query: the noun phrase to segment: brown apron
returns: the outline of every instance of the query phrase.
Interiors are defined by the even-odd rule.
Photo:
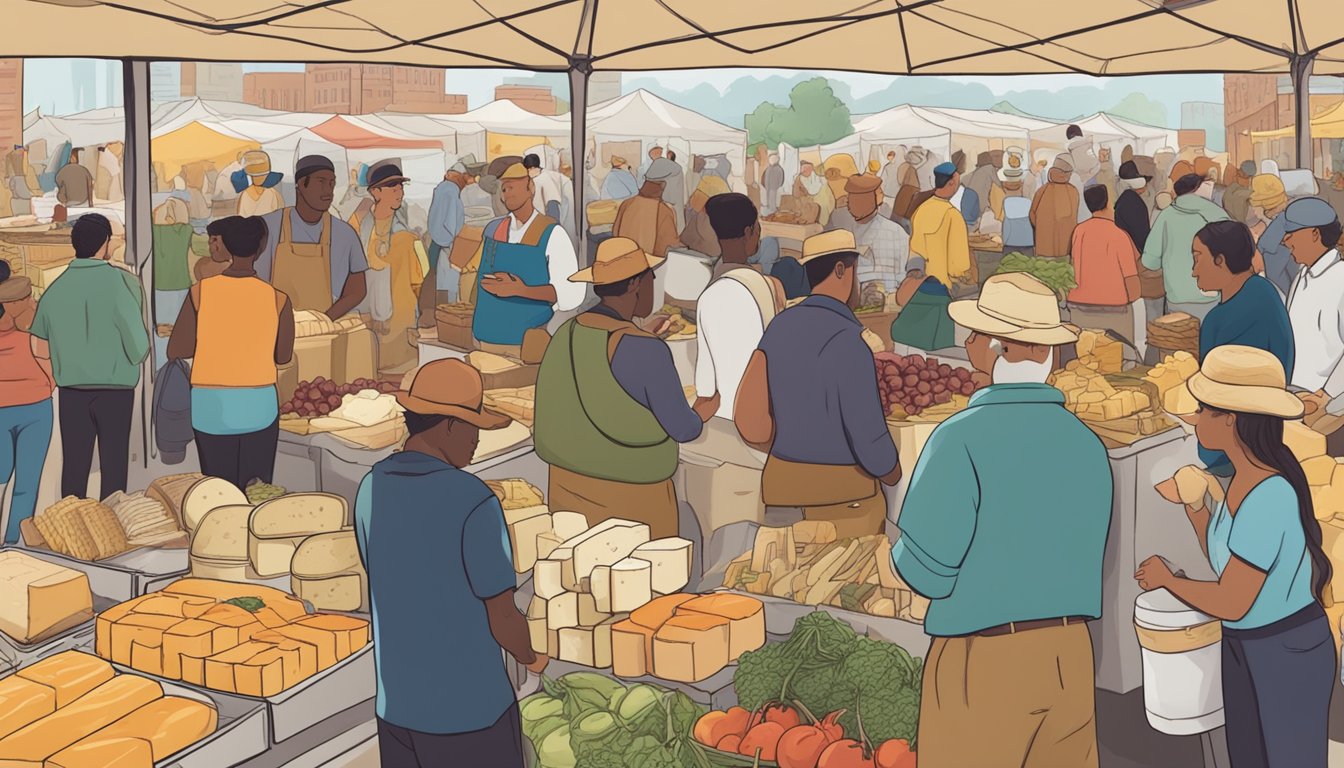
[[[271,284],[289,297],[294,310],[309,310],[325,312],[333,305],[331,275],[331,215],[323,214],[321,235],[318,243],[293,243],[291,232],[291,209],[286,208],[281,211],[280,232],[272,261]]]
[[[804,519],[833,522],[840,537],[859,537],[883,532],[885,526],[886,502],[878,481],[855,465],[825,465],[794,462],[770,455],[766,461],[762,481],[762,500],[767,506],[802,508]]]
[[[550,507],[557,510],[575,511],[584,515],[590,527],[608,519],[619,518],[647,524],[653,539],[678,536],[678,507],[673,481],[669,479],[660,483],[642,484],[625,483],[589,477],[552,465],[549,469],[548,494]]]

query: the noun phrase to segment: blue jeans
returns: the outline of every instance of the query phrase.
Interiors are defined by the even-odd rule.
[[[51,398],[36,403],[18,406],[0,407],[0,487],[13,480],[13,491],[4,538],[5,545],[17,544],[20,539],[20,522],[34,516],[40,480],[53,429],[53,410]]]

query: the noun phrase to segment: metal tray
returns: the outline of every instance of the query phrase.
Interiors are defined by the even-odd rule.
[[[88,576],[93,593],[122,603],[151,591],[148,585],[166,580],[171,581],[186,575],[189,569],[189,553],[187,549],[169,549],[153,547],[141,547],[101,561],[85,561],[47,550],[23,547],[11,547],[38,558],[83,572]]]

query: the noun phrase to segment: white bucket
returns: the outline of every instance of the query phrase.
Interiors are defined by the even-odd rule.
[[[1149,723],[1156,730],[1166,734],[1183,736],[1204,733],[1222,726],[1224,721],[1221,671],[1221,623],[1187,606],[1164,588],[1140,594],[1135,604],[1135,622],[1141,648],[1145,709]]]

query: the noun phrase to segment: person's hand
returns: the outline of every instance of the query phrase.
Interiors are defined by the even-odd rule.
[[[1134,576],[1140,587],[1146,591],[1163,588],[1169,585],[1175,578],[1165,560],[1158,556],[1152,556],[1141,563]]]
[[[548,665],[549,659],[545,654],[535,653],[534,662],[524,665],[529,671],[537,675],[541,675]]]
[[[495,296],[503,298],[521,296],[527,286],[517,276],[509,273],[498,272],[481,276],[480,287],[487,292]]]
[[[899,306],[904,307],[909,303],[925,280],[925,273],[921,270],[911,270],[898,286],[896,292],[896,300]]]
[[[701,418],[702,422],[706,422],[716,414],[720,406],[721,400],[720,394],[716,391],[711,397],[698,397],[692,407],[696,414]]]

